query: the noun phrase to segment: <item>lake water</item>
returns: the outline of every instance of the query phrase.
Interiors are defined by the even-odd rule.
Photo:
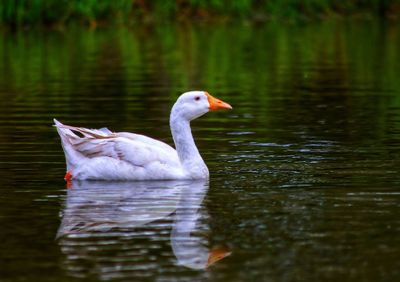
[[[343,21],[300,25],[270,24],[262,26],[231,24],[181,26],[172,25],[125,28],[115,27],[93,30],[72,27],[58,31],[40,31],[0,32],[0,241],[0,281],[352,281],[400,281],[400,23]],[[145,134],[172,144],[168,123],[170,108],[179,94],[192,89],[203,89],[231,104],[234,110],[210,113],[192,123],[195,140],[211,172],[210,182],[74,182],[69,190],[64,183],[65,164],[59,138],[52,124],[52,117],[65,123],[93,128],[106,126],[114,131],[129,131]]]

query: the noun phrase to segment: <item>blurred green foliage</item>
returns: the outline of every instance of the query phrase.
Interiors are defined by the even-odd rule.
[[[126,23],[145,20],[150,21],[179,20],[189,20],[195,18],[213,19],[220,18],[238,18],[253,20],[281,19],[288,20],[329,17],[335,15],[361,15],[396,16],[400,9],[400,0],[349,0],[345,1],[329,0],[196,0],[155,0],[151,1],[141,0],[1,0],[0,5],[0,24],[4,26],[21,26],[40,25],[63,24],[71,20],[77,20],[94,25],[100,22],[119,21]]]

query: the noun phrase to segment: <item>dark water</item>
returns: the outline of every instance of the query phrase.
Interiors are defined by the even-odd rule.
[[[357,22],[339,22],[298,26],[269,24],[265,26],[229,25],[170,26],[89,30],[70,27],[63,31],[26,31],[0,34],[0,238],[0,281],[352,281],[399,281],[400,275],[400,25],[395,23]],[[66,123],[94,128],[106,126],[115,131],[130,131],[146,134],[172,144],[167,120],[170,108],[178,94],[193,89],[204,89],[233,105],[234,111],[209,114],[192,123],[196,142],[211,172],[210,182],[107,183],[76,182],[67,191],[63,178],[65,171],[64,158],[57,134],[51,126],[53,116]]]

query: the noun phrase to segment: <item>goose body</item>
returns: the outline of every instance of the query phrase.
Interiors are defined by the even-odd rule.
[[[191,132],[190,121],[212,110],[225,109],[231,109],[230,105],[215,98],[203,91],[191,91],[183,94],[178,98],[171,111],[170,120],[170,126],[176,149],[160,141],[143,135],[125,132],[114,133],[105,128],[99,129],[90,129],[65,125],[54,119],[55,125],[60,136],[62,145],[65,155],[67,167],[66,179],[119,180],[161,180],[184,179],[205,179],[209,177],[209,172],[196,146]]]

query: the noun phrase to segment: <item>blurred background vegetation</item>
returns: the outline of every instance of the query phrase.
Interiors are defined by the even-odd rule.
[[[332,0],[155,0],[149,1],[141,0],[3,0],[0,3],[0,26],[21,27],[43,25],[49,26],[56,25],[63,25],[71,21],[78,21],[91,25],[103,24],[109,22],[119,22],[127,24],[143,21],[147,22],[158,21],[178,20],[182,21],[195,19],[220,20],[240,19],[254,21],[281,20],[301,20],[351,16],[356,17],[370,17],[375,16],[382,17],[397,18],[400,11],[400,0],[348,0],[344,1]]]

